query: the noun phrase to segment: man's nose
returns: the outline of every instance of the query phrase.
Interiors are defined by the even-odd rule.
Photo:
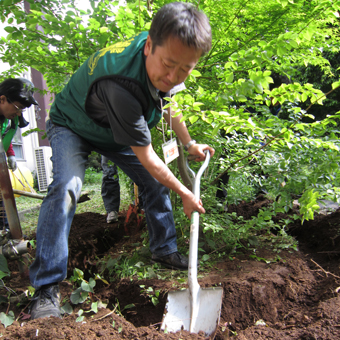
[[[173,84],[177,84],[178,78],[178,69],[176,68],[174,68],[170,70],[167,77],[169,81]]]

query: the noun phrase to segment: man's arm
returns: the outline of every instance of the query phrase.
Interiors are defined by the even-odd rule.
[[[164,118],[166,121],[172,128],[184,146],[191,141],[191,138],[184,121],[180,123],[180,121],[183,116],[180,114],[175,117],[172,116],[176,113],[169,108],[168,109],[168,114],[164,114]],[[194,144],[189,147],[188,151],[190,154],[200,156],[195,161],[203,161],[205,158],[204,150],[209,150],[211,157],[214,155],[215,151],[213,148],[206,144]],[[171,118],[171,125],[170,122],[170,115],[172,115]]]
[[[183,202],[183,206],[184,212],[189,219],[190,219],[192,211],[197,211],[200,213],[205,213],[205,211],[200,200],[196,199],[192,192],[185,187],[172,173],[164,163],[157,155],[154,151],[151,144],[147,146],[131,146],[132,149],[141,163],[148,171],[151,175],[161,183],[170,189],[176,192],[181,198]]]

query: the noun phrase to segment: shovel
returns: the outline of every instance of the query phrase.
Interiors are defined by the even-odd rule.
[[[135,200],[134,204],[130,204],[127,212],[124,224],[124,228],[126,235],[130,235],[129,225],[136,217],[137,224],[137,228],[140,229],[143,220],[144,210],[140,209],[139,192],[138,186],[134,183],[134,192]]]
[[[223,290],[221,287],[201,288],[197,280],[198,234],[199,236],[199,212],[193,212],[191,218],[189,256],[188,281],[189,288],[181,291],[172,291],[168,293],[168,298],[162,323],[161,329],[170,332],[176,332],[182,330],[186,330],[192,333],[197,333],[201,331],[205,332],[206,337],[212,335],[216,330],[220,318]],[[202,174],[207,167],[210,160],[210,154],[207,150],[205,160],[198,172],[196,176],[194,171],[190,168],[187,161],[188,169],[193,177],[193,192],[196,198],[200,198],[200,179]]]

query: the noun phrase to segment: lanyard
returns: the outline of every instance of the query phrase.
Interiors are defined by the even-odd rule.
[[[165,164],[168,164],[179,156],[178,148],[176,139],[172,137],[172,117],[171,112],[170,110],[165,113],[170,114],[170,120],[169,118],[170,124],[170,139],[167,143],[165,140],[164,125],[163,118],[162,121],[162,130],[164,143],[162,146],[165,162]],[[161,100],[161,104],[162,116],[164,113],[162,104]]]
[[[172,119],[171,110],[168,110],[171,112],[169,112],[165,110],[163,110],[163,103],[161,98],[160,100],[160,104],[162,113],[162,119],[163,117],[164,113],[169,114],[170,114],[170,140],[172,140]],[[164,123],[163,118],[162,121],[162,130],[163,138],[163,142],[166,143],[165,136],[164,127]]]

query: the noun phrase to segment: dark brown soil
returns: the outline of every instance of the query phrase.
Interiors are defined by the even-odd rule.
[[[259,261],[249,257],[252,251],[244,251],[220,261],[208,272],[199,272],[199,282],[202,287],[222,285],[224,292],[220,322],[215,336],[217,340],[235,339],[240,340],[274,339],[287,340],[305,340],[309,339],[336,340],[340,339],[340,270],[339,260],[340,248],[340,209],[328,215],[317,215],[313,221],[297,222],[290,225],[289,232],[299,240],[299,251],[284,251],[278,255],[263,248],[256,250],[257,257],[273,261]],[[76,322],[77,312],[80,308],[86,311],[90,311],[90,301],[73,306],[75,312],[60,319],[52,318],[29,321],[27,302],[23,304],[0,304],[0,312],[14,311],[17,321],[6,329],[0,324],[0,333],[3,339],[190,339],[205,339],[204,334],[190,334],[184,331],[174,334],[164,334],[160,329],[168,291],[180,287],[175,271],[172,279],[164,280],[155,279],[114,280],[107,284],[98,280],[91,297],[92,301],[107,301],[107,306],[96,313],[85,313],[84,322]],[[76,267],[85,272],[85,280],[95,275],[100,267],[100,261],[106,257],[117,258],[123,251],[132,253],[142,246],[141,234],[145,232],[145,226],[140,230],[134,223],[129,227],[129,237],[124,230],[125,212],[121,212],[118,224],[107,225],[105,216],[89,213],[76,215],[72,225],[70,238],[69,279]],[[266,199],[260,199],[251,203],[228,207],[229,211],[233,211],[248,218],[254,215],[260,207],[269,203]],[[29,285],[28,279],[21,277],[18,271],[12,271],[11,277],[4,279],[6,286],[12,289],[18,294],[25,291]],[[155,307],[149,296],[141,291],[141,284],[160,291],[159,302]],[[67,301],[75,287],[66,280],[60,285],[63,301]],[[2,288],[0,294],[8,296],[9,292]],[[149,261],[149,254],[145,252],[145,261]],[[135,307],[123,309],[132,303]],[[277,219],[286,217],[281,215]]]

